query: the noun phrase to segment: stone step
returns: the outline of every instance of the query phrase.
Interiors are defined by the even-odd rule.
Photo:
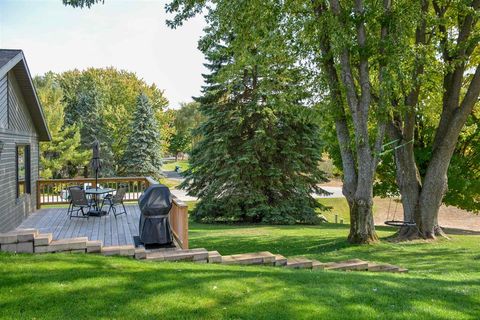
[[[117,255],[120,256],[129,256],[133,257],[135,254],[135,247],[132,245],[123,245],[121,246],[112,246],[102,247],[101,251],[102,255],[109,256]]]
[[[1,246],[9,244],[14,244],[18,242],[17,234],[15,233],[10,232],[6,233],[1,233],[0,236],[0,244]]]
[[[275,262],[275,255],[269,252],[265,251],[263,252],[249,253],[243,254],[239,254],[227,256],[222,256],[222,264],[233,264],[256,265],[260,264],[273,265]]]
[[[86,253],[86,249],[78,249],[74,250],[71,250],[68,252],[73,253]]]
[[[147,260],[170,261],[196,261],[194,262],[206,261],[208,258],[208,250],[201,248],[195,249],[188,249],[184,250],[180,249],[174,250],[167,250],[163,251],[147,252],[146,257]]]
[[[349,260],[338,262],[333,262],[324,264],[324,269],[327,270],[340,270],[344,271],[351,270],[368,270],[368,262],[362,260],[356,259],[351,259],[353,260]]]
[[[58,252],[62,252],[74,250],[83,250],[87,249],[87,245],[88,237],[79,237],[77,238],[72,238],[56,240],[52,240],[48,246],[41,246],[35,247],[35,252],[37,253]]]
[[[35,237],[39,234],[37,229],[18,229],[20,230],[16,230],[5,233],[1,233],[0,236],[0,245],[11,244],[17,243],[18,242],[33,242]]]
[[[140,260],[146,259],[147,255],[147,251],[146,251],[145,247],[141,246],[135,248],[135,253],[134,255],[135,259]]]
[[[312,260],[312,269],[324,270],[322,269],[324,269],[326,264],[321,262],[317,260]]]
[[[238,264],[236,260],[230,255],[226,256],[222,256],[222,262],[220,263],[228,265],[233,264]]]
[[[34,245],[37,246],[45,246],[49,245],[52,240],[52,233],[47,233],[45,234],[38,234],[34,239]]]
[[[399,269],[398,268],[398,267],[388,264],[384,264],[368,263],[368,271],[373,272],[393,272]]]
[[[20,242],[33,242],[35,237],[39,234],[37,229],[19,229],[14,231],[17,235],[17,241]]]
[[[19,253],[34,253],[34,249],[33,242],[29,241],[27,242],[18,242],[16,245],[16,252]]]
[[[277,254],[275,254],[275,266],[285,266],[287,263],[287,257],[286,259],[283,255]]]
[[[15,253],[16,253],[17,247],[17,243],[5,243],[0,245],[0,251],[4,252]]]
[[[311,269],[313,265],[313,264],[312,260],[307,259],[303,257],[297,257],[293,258],[288,258],[287,260],[287,264],[284,266],[287,268],[304,269],[306,268]]]
[[[145,248],[146,252],[149,253],[160,252],[175,251],[182,250],[181,248],[177,247],[162,247],[160,248]]]
[[[4,252],[17,253],[33,253],[34,251],[33,242],[28,241],[30,242],[22,242],[6,244],[2,244],[0,247],[0,251]]]
[[[221,263],[222,261],[222,257],[219,253],[218,251],[209,251],[208,254],[208,263]]]
[[[383,272],[402,273],[407,273],[408,271],[408,269],[393,265],[387,264],[380,264],[382,265],[373,264],[373,265],[369,263],[368,271],[373,272]]]
[[[101,253],[103,244],[104,243],[100,240],[88,240],[86,244],[86,252],[89,253]]]

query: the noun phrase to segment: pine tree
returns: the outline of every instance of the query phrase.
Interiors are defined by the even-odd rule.
[[[137,107],[134,113],[132,123],[132,131],[128,137],[128,141],[122,162],[124,173],[129,175],[161,177],[161,165],[162,165],[160,149],[161,149],[159,129],[154,112],[147,96],[143,93],[138,96],[137,103]]]
[[[116,171],[114,164],[114,157],[112,149],[112,139],[106,127],[102,112],[104,106],[102,93],[95,85],[89,90],[81,91],[78,96],[78,101],[77,105],[79,117],[81,138],[82,147],[86,150],[91,150],[95,140],[98,140],[100,144],[100,155],[102,167],[99,172],[100,176],[114,176]],[[88,166],[85,166],[86,172],[90,172],[90,176],[93,174]]]
[[[213,29],[203,38],[201,46],[209,62],[206,66],[211,72],[204,76],[206,84],[201,97],[196,99],[205,120],[195,133],[204,138],[193,148],[190,158],[190,169],[185,172],[186,180],[182,185],[189,193],[200,198],[193,215],[196,219],[202,221],[233,221],[289,224],[296,223],[315,223],[319,220],[315,211],[319,204],[310,194],[321,191],[316,184],[325,180],[323,172],[318,167],[321,157],[322,144],[319,140],[319,129],[315,121],[312,109],[302,104],[305,94],[301,85],[301,70],[285,66],[290,58],[279,46],[273,52],[259,44],[239,55],[232,50],[234,35],[222,37]]]

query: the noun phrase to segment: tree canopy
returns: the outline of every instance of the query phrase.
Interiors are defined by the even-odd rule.
[[[442,233],[438,223],[438,210],[442,202],[473,210],[478,210],[478,116],[480,85],[480,53],[479,38],[480,0],[371,1],[367,0],[342,1],[334,0],[249,1],[245,2],[190,0],[172,0],[166,6],[166,11],[174,15],[166,23],[174,28],[182,25],[184,21],[198,14],[204,14],[207,22],[206,35],[198,44],[216,70],[206,78],[213,96],[223,103],[243,86],[254,81],[266,96],[289,97],[284,100],[274,100],[274,110],[284,110],[285,102],[301,91],[302,98],[295,100],[323,111],[318,120],[329,151],[343,172],[343,192],[350,206],[351,224],[349,240],[356,243],[365,243],[377,240],[372,215],[373,184],[380,179],[376,189],[381,194],[400,193],[404,211],[404,220],[415,226],[406,225],[400,232],[400,236],[432,238]],[[303,90],[283,90],[282,83],[301,86]],[[97,1],[79,1],[76,6],[89,6]],[[291,70],[301,70],[301,77],[292,76]],[[223,50],[212,51],[213,43]],[[228,92],[227,98],[221,98],[220,92]],[[250,90],[248,99],[258,92]]]
[[[157,123],[153,109],[146,95],[143,93],[138,96],[137,101],[136,109],[133,115],[132,128],[127,140],[126,150],[124,152],[122,164],[125,175],[142,176],[152,176],[158,178],[161,176],[161,167],[162,163],[160,149],[160,137]]]
[[[213,20],[199,46],[206,56],[210,73],[206,76],[202,96],[195,99],[199,104],[204,120],[196,132],[201,138],[192,150],[190,158],[190,169],[186,171],[186,180],[183,185],[190,193],[201,197],[193,216],[202,221],[239,221],[281,223],[314,223],[318,221],[315,209],[321,205],[312,197],[312,193],[321,193],[318,183],[325,181],[323,173],[318,167],[321,157],[322,144],[319,138],[319,127],[315,121],[315,112],[307,102],[308,96],[301,85],[304,68],[294,66],[295,57],[275,43],[281,38],[263,40],[259,35],[276,28],[278,24],[276,17],[272,15],[273,20],[256,20],[253,16],[238,14],[249,10],[249,4],[243,3],[239,12],[223,3],[209,13],[208,19]],[[238,29],[236,23],[242,23],[244,28],[250,28],[249,38],[245,38],[245,30]]]
[[[54,73],[48,73],[43,76],[34,78],[35,85],[45,116],[52,138],[51,143],[42,143],[40,146],[40,176],[45,179],[70,177],[76,174],[76,167],[87,165],[89,158],[89,153],[81,150],[81,138],[79,128],[75,125],[65,126],[64,121],[64,113],[63,92],[55,78]]]
[[[122,164],[127,144],[127,139],[132,130],[133,115],[137,107],[137,97],[143,91],[150,102],[157,130],[161,139],[160,144],[168,145],[169,135],[159,133],[167,132],[165,122],[169,122],[167,113],[163,109],[169,104],[162,92],[154,85],[149,85],[137,77],[135,73],[109,68],[102,69],[91,68],[83,71],[73,70],[58,74],[50,73],[46,77],[50,80],[44,82],[41,86],[44,90],[61,92],[58,102],[62,105],[63,112],[54,114],[58,121],[64,121],[58,126],[66,133],[68,128],[75,128],[78,133],[74,136],[80,140],[79,154],[86,152],[90,155],[91,146],[95,138],[99,140],[101,147],[102,166],[101,175],[108,176],[120,175],[126,171]],[[83,169],[78,167],[79,163],[66,162],[67,166],[62,172],[61,177],[69,177],[79,175],[90,175],[88,163],[83,163]],[[55,105],[52,101],[46,101],[42,103],[47,111]],[[50,148],[54,148],[55,138],[52,144],[44,144]],[[46,120],[50,123],[53,119]]]

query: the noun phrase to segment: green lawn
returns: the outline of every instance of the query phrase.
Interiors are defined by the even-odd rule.
[[[166,178],[162,178],[158,181],[162,184],[166,185],[168,188],[173,189],[177,187],[180,183],[180,181],[178,180]]]
[[[348,230],[346,225],[296,226],[256,226],[206,225],[191,223],[191,246],[217,250],[224,254],[267,250],[289,256],[301,255],[324,261],[334,261],[351,258],[360,258],[372,261],[393,263],[410,269],[408,274],[367,273],[363,272],[331,272],[304,270],[290,270],[271,267],[231,266],[185,263],[142,262],[127,258],[77,254],[20,255],[0,254],[0,319],[69,319],[106,318],[157,319],[166,318],[189,319],[322,319],[478,319],[480,315],[480,236],[453,236],[451,241],[444,240],[435,243],[415,242],[397,244],[386,242],[369,246],[349,246],[345,240]],[[378,233],[383,239],[392,234],[392,229],[380,228]]]
[[[181,168],[180,169],[182,172],[188,169],[188,160],[177,160],[179,161],[174,161],[164,162],[163,167],[162,165],[162,170],[169,171],[173,171],[177,165]]]
[[[332,207],[330,211],[323,211],[318,210],[318,212],[322,214],[328,221],[333,223],[335,220],[335,215],[339,216],[338,217],[339,224],[342,218],[346,224],[350,221],[349,214],[349,207],[347,202],[345,198],[322,198],[317,200],[318,202],[328,207]]]

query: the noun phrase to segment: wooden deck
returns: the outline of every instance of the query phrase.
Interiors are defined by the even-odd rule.
[[[138,205],[126,205],[127,214],[118,215],[116,219],[113,214],[100,217],[90,217],[88,220],[83,218],[75,218],[69,219],[67,212],[67,207],[61,208],[46,208],[37,211],[27,218],[17,229],[24,228],[33,228],[38,229],[40,233],[53,233],[53,240],[78,237],[87,237],[91,240],[102,240],[104,246],[110,246],[134,244],[133,236],[138,236],[138,232],[140,213]]]

